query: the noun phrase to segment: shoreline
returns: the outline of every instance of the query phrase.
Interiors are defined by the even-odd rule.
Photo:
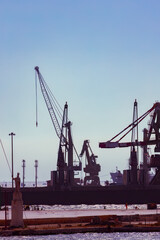
[[[21,236],[44,235],[48,235],[67,234],[88,233],[95,233],[93,232],[100,233],[105,233],[124,232],[160,232],[160,227],[148,227],[150,226],[144,227],[116,227],[112,228],[112,227],[108,229],[108,227],[104,227],[94,226],[95,227],[72,228],[68,228],[60,229],[62,228],[52,229],[18,229],[4,230],[0,232],[0,236]]]

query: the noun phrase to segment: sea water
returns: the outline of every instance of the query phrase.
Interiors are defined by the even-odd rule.
[[[42,236],[44,235],[38,236],[18,236],[4,237],[0,237],[0,239],[7,240],[20,240],[18,239],[27,240],[113,240],[111,239],[120,240],[124,240],[122,239],[129,240],[159,240],[160,238],[160,233],[155,232],[141,233],[121,233],[115,232],[117,233],[85,233],[71,234],[65,235],[67,234],[52,235],[48,235]]]

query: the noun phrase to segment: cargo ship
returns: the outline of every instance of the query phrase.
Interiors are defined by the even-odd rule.
[[[112,184],[121,185],[123,184],[123,175],[120,170],[119,171],[117,167],[116,166],[116,171],[114,172],[110,172],[111,177],[112,181]]]

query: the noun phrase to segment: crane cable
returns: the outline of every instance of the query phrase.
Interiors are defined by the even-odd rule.
[[[37,89],[37,75],[35,71],[35,89],[36,103],[36,127],[38,127],[38,102]]]
[[[35,84],[36,100],[36,126],[38,126],[38,96],[37,91],[38,93],[37,88],[37,74],[38,76],[38,77],[40,85],[40,87],[42,83],[43,84],[48,94],[51,101],[51,104],[53,108],[54,106],[54,110],[57,114],[60,120],[61,119],[62,121],[63,117],[63,113],[62,115],[63,110],[62,108],[53,94],[43,77],[40,72],[36,70],[35,73]],[[73,143],[73,148],[78,158],[79,162],[81,162],[77,151]],[[67,117],[67,123],[69,120],[67,115]]]
[[[42,83],[47,92],[51,101],[51,104],[58,116],[61,121],[62,119],[63,113],[62,115],[63,110],[55,97],[48,86],[40,72],[38,74],[35,70],[35,88],[36,104],[36,126],[38,126],[38,93],[37,74],[39,77],[40,87]]]
[[[3,145],[1,140],[0,138],[0,143],[5,157],[7,164],[9,168],[11,174],[11,167],[10,167],[8,159]]]
[[[43,82],[45,85],[45,87],[51,100],[51,103],[54,107],[54,109],[60,119],[62,120],[63,116],[63,113],[62,115],[63,109],[62,108],[55,97],[47,84],[43,78]]]
[[[109,142],[110,142],[121,134],[129,128],[132,127],[132,128],[127,131],[128,132],[124,134],[118,141],[118,142],[123,138],[134,128],[149,114],[155,107],[154,106],[146,112],[132,123],[129,125],[124,129],[112,138]]]
[[[130,132],[137,126],[138,126],[138,124],[151,112],[148,112],[144,114],[142,118],[142,116],[140,117],[141,119],[138,118],[138,119],[134,121],[132,125],[134,126],[129,130],[127,130],[129,131],[125,133],[118,141],[118,142],[122,139]],[[146,114],[146,115],[145,116],[145,114]]]

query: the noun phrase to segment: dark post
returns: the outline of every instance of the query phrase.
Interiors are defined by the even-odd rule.
[[[25,160],[22,160],[22,164],[23,172],[23,189],[25,185],[24,181],[25,177]]]
[[[12,132],[8,135],[11,136],[11,151],[12,165],[12,189],[13,187],[13,180],[14,174],[13,161],[13,136],[14,136],[16,135]]]
[[[5,230],[7,227],[7,223],[8,217],[7,219],[8,215],[7,212],[8,214],[7,210],[8,212],[7,203],[7,193],[5,189],[5,193],[3,194],[5,194],[4,199],[5,197]]]
[[[38,164],[38,160],[35,160],[35,187],[37,187],[37,177],[38,179],[37,172]]]

